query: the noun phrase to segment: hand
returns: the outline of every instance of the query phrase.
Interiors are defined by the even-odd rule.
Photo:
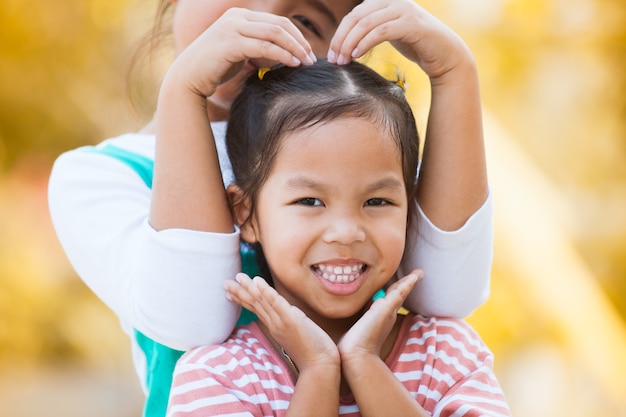
[[[267,13],[238,8],[232,8],[227,11],[186,48],[177,58],[171,67],[170,72],[177,72],[180,79],[186,82],[191,90],[205,97],[210,97],[218,86],[240,72],[247,60],[254,59],[264,63],[271,62],[272,64],[281,63],[288,66],[295,66],[314,63],[315,58],[310,45],[296,26],[288,18]]]
[[[239,273],[235,281],[227,280],[224,285],[227,291],[227,296],[230,300],[255,313],[266,327],[274,339],[289,355],[302,374],[308,367],[319,366],[328,366],[339,368],[339,355],[337,347],[328,334],[310,319],[299,309],[291,304],[284,298],[261,277],[250,278],[245,274]]]
[[[395,323],[398,311],[402,306],[406,298],[423,274],[422,270],[414,270],[412,273],[395,282],[387,289],[385,297],[377,299],[364,314],[341,339],[338,346],[341,357],[342,364],[352,360],[357,360],[364,355],[369,355],[380,357],[382,347]]]
[[[461,38],[444,24],[411,0],[365,0],[344,17],[331,41],[328,57],[329,61],[344,64],[362,56],[375,46],[387,40],[407,58],[418,64],[431,79],[442,76],[467,59],[473,60],[471,53]]]

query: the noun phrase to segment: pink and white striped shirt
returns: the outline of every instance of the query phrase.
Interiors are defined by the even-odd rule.
[[[481,339],[470,326],[461,320],[428,318],[410,314],[404,319],[396,341],[386,363],[422,407],[433,416],[510,416],[510,411],[492,368],[493,356]],[[223,344],[196,348],[186,353],[177,363],[168,409],[168,416],[175,417],[224,416],[284,416],[294,391],[295,381],[288,367],[256,323],[236,329],[230,339]],[[361,416],[352,396],[341,398],[339,415],[343,417]]]

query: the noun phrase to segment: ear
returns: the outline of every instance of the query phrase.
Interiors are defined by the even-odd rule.
[[[240,229],[241,237],[245,242],[254,243],[258,241],[258,235],[255,218],[250,216],[252,209],[250,200],[244,197],[243,192],[239,186],[235,184],[230,184],[227,188],[227,193],[234,220],[236,224]]]

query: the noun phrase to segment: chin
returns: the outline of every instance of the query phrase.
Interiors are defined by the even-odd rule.
[[[336,308],[336,306],[326,309],[315,310],[317,314],[324,318],[334,320],[344,320],[349,319],[355,321],[363,314],[366,309],[367,305],[363,305],[362,307],[356,307],[352,306],[344,308]]]

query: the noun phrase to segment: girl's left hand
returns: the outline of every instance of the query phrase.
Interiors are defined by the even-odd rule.
[[[377,299],[364,314],[341,339],[338,345],[342,363],[352,360],[358,360],[363,355],[370,355],[379,356],[384,343],[395,323],[398,311],[402,306],[406,298],[423,274],[422,270],[415,270],[410,274],[395,282],[387,289],[385,297]]]
[[[344,64],[361,57],[371,49],[387,40],[403,55],[419,65],[431,79],[445,74],[465,59],[473,59],[463,40],[453,31],[412,0],[365,0],[343,18],[331,42],[328,54],[328,61]]]

